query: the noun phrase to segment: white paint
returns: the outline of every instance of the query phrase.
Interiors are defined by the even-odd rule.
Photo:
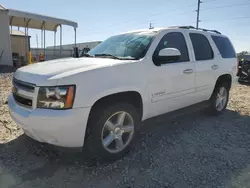
[[[77,59],[71,58],[50,61],[24,67],[16,71],[14,78],[37,85],[34,100],[35,102],[39,86],[71,85],[72,84],[76,85],[76,91],[73,109],[69,110],[53,110],[37,109],[35,104],[31,110],[23,109],[15,103],[12,96],[9,97],[9,106],[12,117],[25,131],[29,135],[42,142],[46,142],[57,145],[70,147],[79,146],[83,143],[85,130],[89,113],[91,108],[97,100],[108,95],[126,91],[133,91],[137,92],[141,95],[143,102],[143,113],[142,120],[194,104],[203,101],[208,100],[212,93],[217,79],[221,74],[231,74],[234,80],[236,73],[236,68],[237,62],[236,58],[230,59],[223,59],[218,52],[208,33],[199,31],[191,31],[202,33],[208,37],[215,52],[215,57],[212,61],[198,62],[195,61],[194,54],[189,36],[189,30],[181,29],[166,29],[159,30],[147,52],[146,56],[140,60],[117,60],[106,58],[81,58]],[[164,64],[160,66],[155,66],[152,60],[152,56],[156,47],[163,36],[172,31],[182,32],[187,42],[189,53],[190,61],[184,62]],[[211,65],[218,65],[218,69],[212,69]]]
[[[49,143],[55,145],[69,147],[80,147],[83,145],[87,121],[90,110],[90,108],[80,108],[69,110],[53,110],[37,109],[29,110],[19,106],[15,102],[12,95],[10,95],[8,101],[10,112],[12,118],[19,126],[23,128],[24,132],[29,136],[41,142]]]
[[[160,49],[159,56],[180,56],[181,54],[179,50],[174,48],[165,48],[161,50]]]

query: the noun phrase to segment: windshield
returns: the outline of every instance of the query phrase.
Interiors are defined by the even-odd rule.
[[[130,33],[113,36],[107,39],[97,46],[88,52],[87,54],[91,56],[106,57],[115,57],[123,59],[139,59],[145,56],[145,55],[155,33],[153,32],[137,32],[133,33]]]

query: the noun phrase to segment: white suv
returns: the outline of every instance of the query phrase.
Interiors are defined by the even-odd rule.
[[[55,60],[30,65],[19,69],[15,72],[13,80],[13,91],[9,98],[9,107],[11,116],[27,135],[38,141],[66,147],[84,147],[84,151],[93,157],[107,160],[120,158],[128,151],[135,137],[140,121],[198,103],[205,101],[209,102],[209,110],[214,114],[219,114],[226,108],[232,81],[236,75],[237,65],[236,53],[229,39],[216,31],[200,29],[196,30],[192,27],[169,27],[171,28],[151,29],[129,32],[113,36],[109,38],[81,57]]]

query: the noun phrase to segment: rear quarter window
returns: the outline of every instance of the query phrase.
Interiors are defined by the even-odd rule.
[[[236,54],[234,48],[228,38],[224,37],[216,36],[211,36],[217,47],[220,53],[223,58],[236,58]]]

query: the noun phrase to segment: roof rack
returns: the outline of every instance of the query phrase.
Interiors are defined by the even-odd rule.
[[[213,32],[218,34],[222,34],[220,32],[216,30],[212,30],[200,28],[199,28],[196,30],[200,30],[208,32]],[[196,29],[195,27],[191,26],[177,26],[177,28],[184,29]]]

